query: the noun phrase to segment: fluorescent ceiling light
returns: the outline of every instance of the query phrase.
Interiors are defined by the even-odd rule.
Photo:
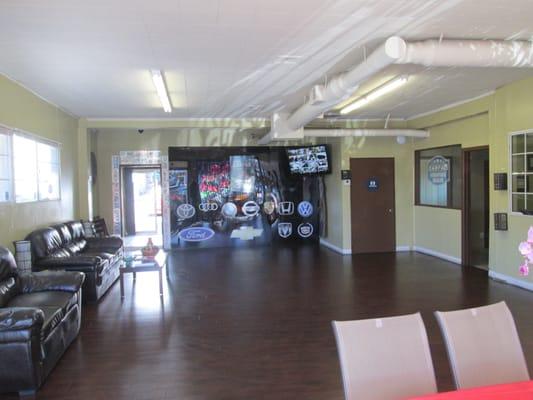
[[[359,108],[380,97],[394,90],[403,85],[407,82],[408,78],[407,76],[402,76],[392,80],[377,88],[372,91],[364,96],[359,98],[350,104],[340,110],[340,114],[347,114]]]
[[[151,70],[152,78],[155,87],[161,103],[163,108],[165,112],[170,113],[172,109],[170,101],[165,83],[163,77],[161,70]]]

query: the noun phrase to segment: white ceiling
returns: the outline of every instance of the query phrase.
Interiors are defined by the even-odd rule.
[[[291,111],[300,105],[312,85],[361,61],[364,55],[389,36],[399,35],[407,39],[443,38],[470,38],[531,39],[533,35],[533,0],[187,0],[0,0],[0,73],[4,74],[75,115],[92,118],[127,118],[268,117],[274,111]],[[353,113],[357,118],[380,118],[390,113],[391,117],[406,118],[485,93],[507,83],[533,74],[533,69],[506,69],[424,68],[412,66],[393,66],[360,88],[361,94],[398,73],[409,73],[413,76],[404,88]],[[151,68],[164,70],[174,109],[171,115],[163,113],[149,74]]]

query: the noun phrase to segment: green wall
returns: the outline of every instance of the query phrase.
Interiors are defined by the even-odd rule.
[[[0,244],[12,248],[12,241],[22,239],[31,231],[39,227],[58,222],[75,218],[77,214],[77,148],[76,135],[78,124],[77,119],[67,114],[56,107],[44,101],[14,82],[0,75],[0,124],[25,131],[32,134],[61,143],[61,200],[19,204],[11,203],[0,203]]]

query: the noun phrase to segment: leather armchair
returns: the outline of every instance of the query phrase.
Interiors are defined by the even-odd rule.
[[[39,388],[65,351],[78,334],[81,322],[81,290],[84,280],[84,274],[80,272],[50,271],[19,275],[14,258],[7,248],[0,247],[0,392],[18,392],[22,395],[35,392]]]

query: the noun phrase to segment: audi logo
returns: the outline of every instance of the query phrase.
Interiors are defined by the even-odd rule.
[[[199,207],[200,211],[205,212],[218,210],[219,207],[217,203],[213,202],[209,203],[200,203],[198,207]]]

